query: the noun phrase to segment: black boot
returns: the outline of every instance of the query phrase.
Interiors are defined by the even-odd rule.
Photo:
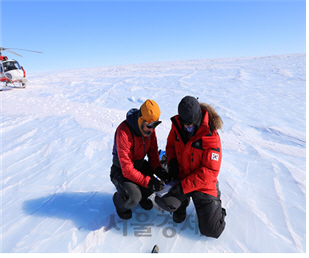
[[[151,210],[153,208],[153,204],[151,200],[147,198],[146,199],[142,199],[139,203],[142,208],[146,210]]]
[[[127,220],[132,218],[132,210],[130,209],[126,210],[122,209],[118,209],[116,205],[115,200],[117,193],[117,191],[113,196],[113,202],[116,208],[116,211],[119,217],[124,220]]]
[[[190,202],[190,198],[188,198],[184,201],[183,201],[179,208],[174,212],[173,213],[173,221],[177,223],[181,223],[185,220],[186,216],[186,209]]]

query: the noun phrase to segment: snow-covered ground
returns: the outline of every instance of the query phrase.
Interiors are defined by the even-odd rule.
[[[158,244],[161,252],[173,253],[234,252],[306,252],[306,91],[305,54],[290,55],[185,61],[108,67],[29,74],[29,82],[26,89],[4,89],[1,93],[1,252],[48,252],[149,253],[154,244]],[[198,230],[194,207],[192,201],[187,211],[187,220],[181,224],[173,224],[171,215],[156,210],[144,211],[138,206],[133,209],[133,219],[123,222],[117,215],[111,199],[115,189],[109,178],[114,131],[131,107],[139,108],[146,99],[154,99],[160,106],[162,124],[157,127],[159,148],[164,149],[171,124],[169,118],[177,113],[178,102],[186,95],[197,96],[201,102],[212,104],[223,119],[225,129],[220,132],[223,150],[223,162],[219,177],[223,207],[227,209],[226,229],[218,240],[201,236]]]

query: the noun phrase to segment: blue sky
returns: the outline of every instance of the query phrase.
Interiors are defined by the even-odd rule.
[[[306,53],[306,0],[300,1],[195,1],[146,1],[107,1],[101,0],[93,1],[69,0],[59,1],[46,0],[28,1],[0,0],[1,21],[0,34],[0,46],[10,48],[17,48],[34,50],[44,52],[39,54],[15,50],[23,58],[4,52],[11,58],[18,60],[28,72],[70,69],[169,61],[233,57],[256,56],[302,53]]]

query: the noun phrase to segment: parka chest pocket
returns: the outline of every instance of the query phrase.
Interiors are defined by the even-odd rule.
[[[203,151],[204,151],[202,139],[199,139],[191,144],[191,151],[192,151],[190,159],[191,163],[194,166],[192,167],[199,166],[200,166],[201,161],[202,163]],[[192,168],[195,169],[197,168]]]
[[[203,144],[202,139],[200,139],[196,141],[191,144],[191,147],[195,149],[204,150],[203,148]]]

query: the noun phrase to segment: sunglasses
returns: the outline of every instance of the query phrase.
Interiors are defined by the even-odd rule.
[[[146,127],[149,129],[155,129],[157,125],[158,126],[161,122],[162,121],[152,121],[154,122],[146,123]]]

